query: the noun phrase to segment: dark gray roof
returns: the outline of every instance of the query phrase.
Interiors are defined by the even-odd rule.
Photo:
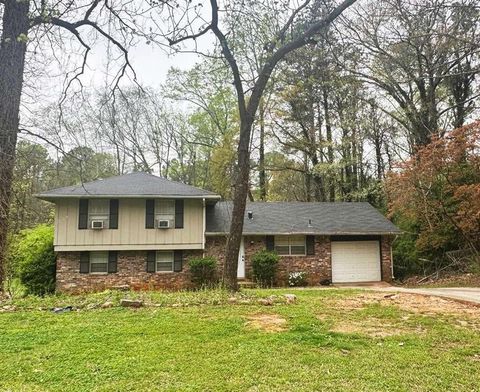
[[[367,202],[337,202],[333,203],[307,202],[251,202],[247,204],[244,220],[244,234],[323,234],[327,235],[364,234],[398,234],[402,232],[378,211]],[[206,232],[210,234],[227,233],[231,219],[232,202],[219,202],[212,206],[207,206],[207,217]],[[253,213],[253,219],[249,220],[247,216],[249,210]],[[311,224],[309,228],[309,220],[311,220]]]
[[[218,199],[221,197],[212,192],[149,174],[141,172],[128,174],[86,183],[79,185],[65,187],[51,190],[35,195],[42,199],[48,200],[69,197],[75,198],[86,197],[93,198],[98,197],[171,197],[194,198],[205,198]]]

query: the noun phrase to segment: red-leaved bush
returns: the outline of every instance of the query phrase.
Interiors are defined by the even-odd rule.
[[[386,183],[386,188],[390,215],[413,222],[418,231],[417,249],[428,254],[439,254],[447,250],[469,246],[480,250],[480,120],[472,124],[454,130],[441,137],[436,137],[427,145],[421,148],[407,161],[399,165],[396,171],[389,174]]]

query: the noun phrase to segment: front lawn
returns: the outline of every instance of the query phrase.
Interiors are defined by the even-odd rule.
[[[437,298],[428,298],[406,294],[385,298],[386,293],[369,293],[350,290],[309,289],[305,290],[270,290],[248,291],[234,300],[224,292],[167,294],[106,293],[80,297],[52,297],[44,299],[27,299],[0,303],[0,374],[0,390],[25,391],[144,391],[158,390],[183,391],[475,391],[480,386],[480,309]],[[141,296],[150,306],[136,309],[118,307],[118,300],[124,296]],[[71,304],[79,310],[58,314],[49,311],[48,307]],[[292,291],[298,297],[295,304],[287,304],[281,295]],[[273,305],[260,304],[258,299],[276,295]],[[105,310],[99,306],[107,301],[111,302]]]

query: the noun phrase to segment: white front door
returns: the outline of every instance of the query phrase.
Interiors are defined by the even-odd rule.
[[[239,252],[238,258],[237,277],[241,279],[245,278],[245,257],[244,240],[242,236]]]
[[[381,281],[380,252],[379,241],[332,241],[331,246],[332,276],[332,282],[337,283],[352,282],[360,282]]]

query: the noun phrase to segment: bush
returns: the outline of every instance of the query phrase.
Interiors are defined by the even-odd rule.
[[[203,258],[194,258],[189,261],[189,266],[192,276],[192,282],[201,287],[209,287],[213,286],[216,282],[216,274],[217,260],[213,257],[205,257]]]
[[[55,286],[56,263],[53,244],[54,232],[52,226],[44,225],[40,225],[32,229],[27,229],[22,231],[14,237],[10,253],[10,257],[17,274],[26,290],[26,294],[43,295],[54,292]]]
[[[262,250],[253,255],[252,260],[253,275],[255,280],[260,286],[265,287],[269,287],[273,285],[277,266],[279,260],[279,256],[275,252],[271,252],[266,250]]]
[[[307,273],[305,272],[291,272],[289,273],[288,282],[289,286],[294,287],[296,287],[307,286],[308,282],[307,281]]]

